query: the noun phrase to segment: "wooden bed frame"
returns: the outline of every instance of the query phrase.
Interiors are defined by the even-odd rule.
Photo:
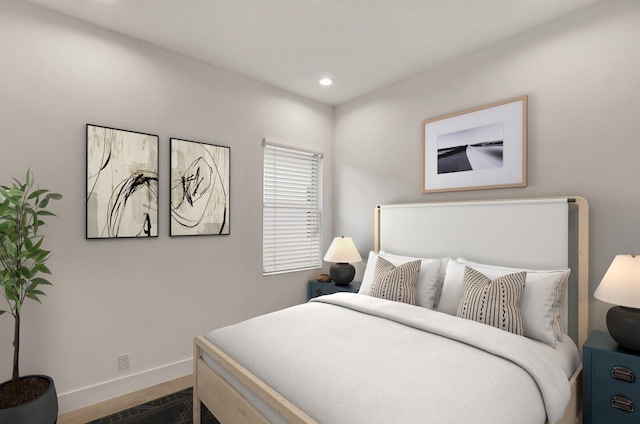
[[[208,355],[255,394],[292,424],[317,423],[303,411],[267,385],[203,336],[197,336],[194,340],[194,383],[193,422],[197,424],[201,423],[201,401],[210,410],[215,412],[216,418],[222,423],[262,423],[266,424],[271,422],[239,392],[202,359],[203,354]],[[577,244],[577,280],[578,284],[577,295],[577,345],[581,355],[583,346],[588,334],[588,300],[589,286],[588,281],[589,259],[589,214],[587,201],[580,197],[562,197],[578,207]],[[559,424],[582,423],[581,405],[582,364],[570,379],[571,399]],[[374,251],[380,250],[380,210],[378,206],[375,217]],[[517,199],[522,201],[541,200],[539,199]],[[438,205],[444,203],[433,203],[429,205]]]

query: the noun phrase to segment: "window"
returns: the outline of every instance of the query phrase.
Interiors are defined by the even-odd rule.
[[[272,274],[322,267],[321,256],[321,155],[271,144],[265,139],[264,151],[263,188],[263,274]]]

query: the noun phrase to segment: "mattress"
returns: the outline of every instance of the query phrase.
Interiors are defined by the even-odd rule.
[[[211,332],[205,337],[320,423],[353,423],[424,422],[426,416],[431,422],[544,423],[549,415],[551,423],[560,417],[569,398],[568,378],[580,363],[578,350],[567,336],[555,348],[481,324],[418,307],[350,293],[338,293]],[[239,384],[210,358],[204,358],[206,362],[235,387],[273,422],[285,422],[281,417]],[[435,333],[419,328],[424,321],[435,325]],[[453,327],[453,334],[440,332],[437,327]],[[480,339],[480,346],[471,346],[475,339]],[[540,369],[526,369],[535,362]],[[454,340],[457,332],[463,340]]]

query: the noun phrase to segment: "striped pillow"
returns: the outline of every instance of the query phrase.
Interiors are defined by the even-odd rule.
[[[380,256],[378,256],[376,263],[374,276],[369,293],[371,296],[414,305],[416,304],[416,286],[421,264],[420,260],[407,262],[396,267],[392,263]]]
[[[518,335],[523,335],[523,321],[520,306],[524,291],[526,276],[526,272],[521,272],[505,275],[493,280],[473,268],[465,267],[464,274],[464,289],[463,296],[458,305],[457,316],[493,326]]]

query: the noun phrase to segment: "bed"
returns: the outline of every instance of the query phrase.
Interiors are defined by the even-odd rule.
[[[223,423],[385,423],[392,422],[561,424],[580,422],[581,349],[588,332],[588,203],[581,197],[383,205],[375,208],[374,248],[369,254],[360,293],[338,293],[197,336],[194,341],[194,423],[200,423],[201,402]],[[502,306],[487,310],[493,295]],[[496,295],[488,288],[500,286],[502,291]],[[404,286],[403,279],[412,279],[414,286]]]

